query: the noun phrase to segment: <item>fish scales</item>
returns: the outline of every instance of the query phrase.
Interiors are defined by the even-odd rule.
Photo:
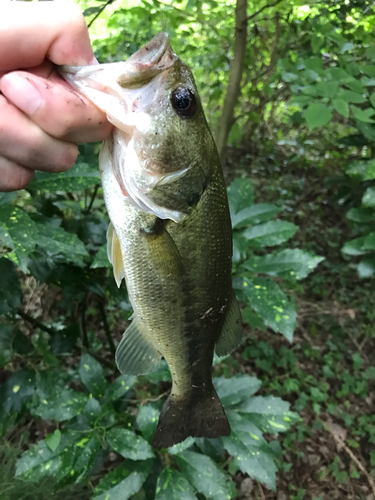
[[[230,434],[229,424],[210,378],[214,348],[219,355],[228,354],[239,345],[242,334],[240,311],[232,290],[231,277],[232,235],[226,191],[217,150],[208,127],[190,69],[182,63],[170,47],[168,35],[161,33],[123,63],[77,68],[62,68],[62,75],[104,111],[116,127],[103,145],[99,160],[105,201],[111,223],[108,233],[108,251],[118,286],[124,277],[134,312],[133,319],[117,349],[116,362],[122,374],[141,374],[156,370],[162,356],[166,359],[172,375],[172,390],[162,410],[152,444],[158,447],[172,446],[190,436],[215,437]]]

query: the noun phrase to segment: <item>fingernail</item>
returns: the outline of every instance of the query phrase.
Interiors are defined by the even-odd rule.
[[[28,115],[32,115],[39,107],[42,102],[42,96],[39,91],[31,82],[27,80],[27,77],[22,77],[15,73],[11,73],[3,76],[2,90],[4,94],[13,104]]]

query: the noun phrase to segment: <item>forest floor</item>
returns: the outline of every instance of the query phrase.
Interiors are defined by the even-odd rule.
[[[298,324],[292,344],[272,331],[253,330],[247,332],[245,348],[234,355],[233,372],[240,370],[263,380],[262,394],[279,396],[291,403],[291,409],[299,413],[303,420],[285,437],[280,438],[282,455],[280,459],[276,493],[240,474],[236,477],[241,499],[298,500],[375,499],[375,295],[372,281],[360,279],[348,260],[343,259],[340,249],[350,236],[344,213],[338,204],[336,187],[327,181],[330,175],[317,169],[293,171],[290,165],[283,168],[275,166],[271,160],[265,165],[251,164],[249,155],[244,154],[238,164],[234,159],[226,170],[228,178],[246,171],[255,187],[255,203],[268,202],[285,203],[280,217],[296,223],[300,228],[292,243],[326,258],[309,277],[291,292],[298,304]]]

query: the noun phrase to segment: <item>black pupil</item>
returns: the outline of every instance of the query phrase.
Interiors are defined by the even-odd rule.
[[[195,113],[196,109],[196,101],[195,96],[192,91],[186,88],[178,87],[180,88],[175,89],[172,95],[171,101],[173,107],[177,113],[182,118],[188,118],[192,117]]]

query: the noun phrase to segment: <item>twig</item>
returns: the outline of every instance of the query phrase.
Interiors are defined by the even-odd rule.
[[[99,10],[95,15],[91,21],[90,21],[88,25],[88,29],[91,27],[94,22],[101,14],[109,4],[113,3],[114,0],[107,0],[107,1]]]
[[[248,16],[247,19],[248,21],[254,18],[263,11],[268,8],[270,8],[275,6],[281,2],[283,0],[276,0],[274,3],[270,4],[268,4],[264,6],[260,9],[254,13]]]
[[[141,400],[131,400],[128,402],[133,403],[139,404],[142,406],[149,402],[154,402],[158,401],[168,394],[169,394],[170,390],[167,390],[155,398],[148,398]]]
[[[355,463],[361,471],[366,477],[367,479],[373,494],[375,497],[375,484],[374,480],[367,471],[361,462],[354,454],[351,449],[347,446],[342,438],[334,433],[332,429],[330,428],[329,423],[322,422],[325,428],[332,436],[336,443],[338,447],[343,449]]]
[[[45,325],[26,313],[20,310],[18,310],[18,315],[22,317],[22,318],[33,326],[52,335],[55,333],[55,330]]]
[[[112,355],[115,355],[116,349],[116,348],[113,341],[108,323],[107,316],[105,310],[104,305],[100,300],[99,304],[99,308],[105,333],[105,334],[107,338]]]
[[[96,184],[94,190],[94,191],[92,196],[88,207],[85,211],[86,214],[89,214],[91,210],[97,194],[100,184]]]
[[[260,483],[259,482],[258,480],[257,483],[260,495],[262,500],[266,500],[266,498],[264,494],[263,489]]]
[[[81,321],[82,343],[84,347],[89,348],[89,344],[87,331],[86,324],[86,317],[85,319],[86,309],[87,299],[88,293],[85,293],[85,295],[82,302],[81,319]]]

